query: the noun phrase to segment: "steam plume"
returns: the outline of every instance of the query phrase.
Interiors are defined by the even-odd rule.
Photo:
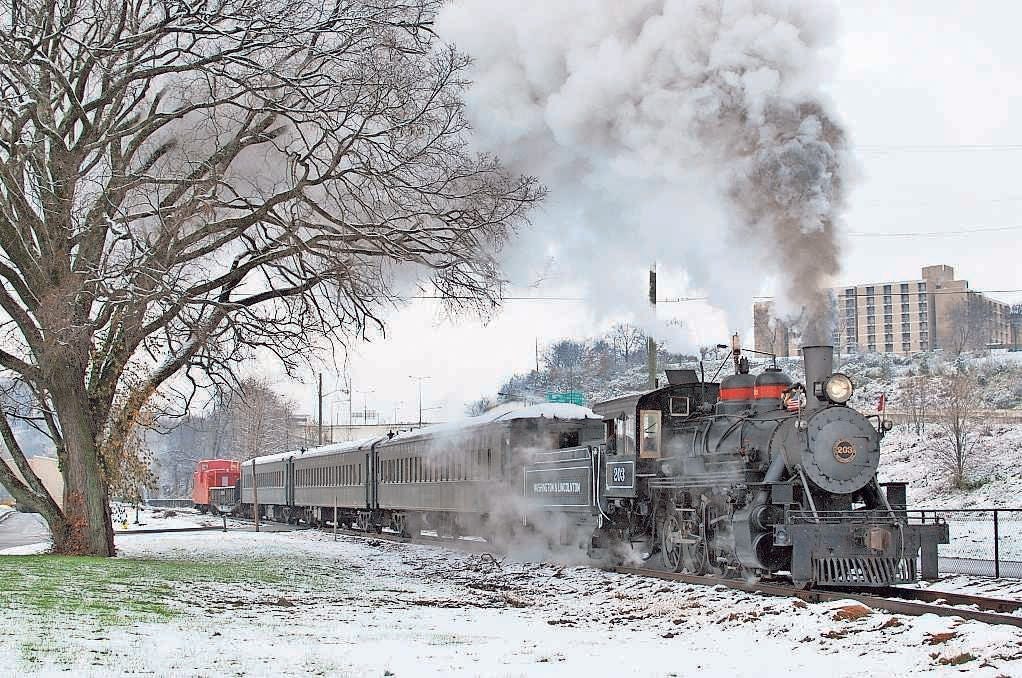
[[[674,275],[692,290],[703,289],[728,314],[731,327],[749,324],[752,297],[764,289],[765,277],[774,279],[781,313],[793,317],[805,308],[805,341],[827,340],[830,328],[829,305],[823,292],[839,265],[837,229],[848,179],[847,138],[821,93],[834,36],[834,9],[818,0],[524,0],[515,3],[457,0],[440,14],[439,32],[474,58],[475,83],[470,93],[470,109],[482,149],[495,152],[516,169],[536,174],[551,187],[551,202],[532,233],[524,234],[506,261],[512,276],[522,276],[527,263],[552,255],[561,281],[585,286],[606,313],[634,310],[640,305],[638,274],[655,257],[666,276]]]

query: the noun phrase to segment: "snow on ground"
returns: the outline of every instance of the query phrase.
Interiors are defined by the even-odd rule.
[[[136,508],[125,504],[113,503],[112,508],[113,524],[115,532],[129,532],[141,530],[194,528],[199,527],[219,527],[224,524],[220,516],[199,514],[194,508],[162,509],[147,507]],[[229,525],[235,522],[229,520]]]
[[[369,538],[333,537],[320,531],[258,533],[240,531],[118,536],[119,565],[138,563],[144,572],[184,564],[195,571],[194,581],[177,569],[174,587],[139,590],[139,598],[158,590],[174,614],[164,619],[139,619],[127,624],[103,624],[76,612],[49,617],[11,600],[0,628],[0,665],[21,673],[97,676],[148,673],[159,675],[397,675],[579,675],[583,676],[668,675],[793,676],[955,675],[964,670],[979,676],[1022,675],[1022,629],[931,616],[907,617],[865,610],[850,602],[809,606],[795,599],[765,598],[717,587],[700,587],[609,573],[590,568],[493,559],[483,554],[464,554],[432,546],[400,544]],[[250,567],[250,576],[226,584],[238,562]],[[111,582],[110,596],[125,594],[126,580],[122,576]],[[18,567],[17,559],[0,560],[2,566]]]
[[[966,575],[944,575],[939,581],[931,582],[919,582],[913,585],[906,585],[906,588],[916,588],[955,593],[1018,601],[1022,601],[1022,579],[982,577]],[[1017,610],[1013,614],[1022,616],[1022,610]]]

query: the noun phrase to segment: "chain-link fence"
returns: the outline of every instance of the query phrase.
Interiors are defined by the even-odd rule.
[[[926,522],[944,521],[949,525],[950,543],[938,546],[940,574],[959,574],[994,577],[1022,578],[1022,508],[1004,509],[973,509],[917,510],[908,511],[912,520]]]

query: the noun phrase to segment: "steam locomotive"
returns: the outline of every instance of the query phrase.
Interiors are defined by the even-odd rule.
[[[733,348],[735,372],[717,384],[700,380],[694,370],[669,370],[667,387],[603,402],[592,407],[606,422],[605,444],[594,450],[592,469],[581,469],[574,461],[540,463],[531,468],[535,482],[525,484],[533,502],[554,509],[572,503],[570,493],[548,494],[545,488],[569,488],[573,480],[584,484],[589,472],[598,488],[591,506],[594,516],[593,549],[613,557],[637,556],[652,559],[667,570],[737,576],[786,572],[797,585],[876,587],[937,576],[937,545],[950,541],[947,524],[909,520],[904,483],[878,484],[879,441],[891,424],[877,416],[875,422],[846,405],[854,390],[850,378],[833,370],[833,347],[810,346],[803,348],[806,384],[797,383],[774,366],[757,376],[749,375],[749,363],[738,347]]]
[[[772,367],[755,377],[738,346],[731,349],[735,372],[718,383],[698,378],[694,370],[668,370],[667,386],[595,404],[591,411],[573,404],[544,404],[383,437],[261,457],[243,463],[238,484],[209,490],[219,506],[234,502],[238,513],[314,525],[337,524],[365,531],[391,530],[413,537],[425,528],[443,535],[474,535],[499,540],[539,534],[551,542],[585,548],[593,557],[618,561],[640,559],[670,570],[736,576],[783,574],[803,586],[876,587],[937,576],[937,545],[950,541],[947,524],[910,520],[903,483],[878,484],[879,441],[891,425],[878,416],[875,423],[847,405],[854,388],[848,376],[834,372],[832,346],[804,347],[805,385]]]

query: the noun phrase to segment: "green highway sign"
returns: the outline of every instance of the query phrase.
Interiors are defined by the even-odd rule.
[[[582,392],[577,391],[557,392],[547,392],[547,401],[553,403],[568,403],[583,406],[585,405],[585,398]]]

